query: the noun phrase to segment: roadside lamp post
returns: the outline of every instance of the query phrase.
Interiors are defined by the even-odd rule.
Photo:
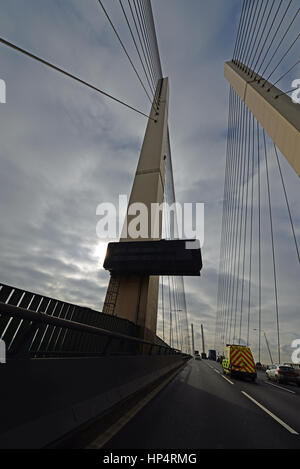
[[[264,334],[265,339],[266,343],[270,358],[271,362],[271,364],[273,364],[273,360],[269,345],[269,343],[267,339],[266,333],[263,329],[262,331]],[[259,363],[260,361],[260,349],[259,351]],[[257,329],[252,329],[255,331],[260,331]]]

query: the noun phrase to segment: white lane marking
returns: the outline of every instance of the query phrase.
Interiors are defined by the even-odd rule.
[[[277,385],[269,382],[267,381],[265,381],[265,383],[275,387],[291,393],[294,394],[295,394],[297,393],[291,390]]]
[[[228,378],[223,375],[221,375],[222,377],[223,378],[227,381],[232,385],[234,385],[234,383],[228,379]]]
[[[259,407],[276,421],[280,424],[287,430],[292,434],[296,435],[300,435],[296,431],[274,414],[257,401],[244,391],[241,391],[244,395]]]
[[[219,374],[221,373],[216,369],[213,368],[213,370]]]

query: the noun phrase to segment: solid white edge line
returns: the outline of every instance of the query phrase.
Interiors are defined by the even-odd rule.
[[[284,422],[278,417],[270,411],[244,391],[241,391],[243,395],[244,395],[259,407],[276,421],[280,424],[287,430],[292,434],[297,435],[299,435],[299,433],[297,432],[292,428]]]
[[[221,375],[222,377],[223,378],[227,381],[232,385],[234,385],[234,383],[228,379],[228,378],[223,375]]]
[[[287,389],[273,383],[268,382],[270,381],[265,381],[265,383],[275,387],[283,390],[293,394],[296,394],[296,392],[289,389]]]

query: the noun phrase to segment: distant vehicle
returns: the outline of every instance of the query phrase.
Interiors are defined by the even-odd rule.
[[[216,361],[216,350],[209,350],[208,353],[208,359],[214,361]]]
[[[269,380],[273,380],[279,383],[294,383],[300,386],[300,377],[296,370],[291,366],[287,365],[270,365],[266,371],[266,375]]]
[[[300,375],[300,364],[295,364],[291,365],[294,370],[295,370],[299,377]]]
[[[291,366],[296,372],[300,377],[300,364],[288,363],[284,363],[284,366]]]
[[[207,356],[205,352],[201,353],[201,355],[202,359],[206,360],[207,358]]]
[[[256,381],[257,375],[255,364],[252,353],[249,347],[245,346],[231,344],[226,346],[225,357],[222,362],[223,373],[233,376],[249,378],[253,381]]]
[[[218,355],[217,358],[217,362],[222,364],[222,362],[225,357],[224,355]]]
[[[194,352],[194,356],[195,360],[201,360],[201,358],[198,350],[197,350],[195,351]]]

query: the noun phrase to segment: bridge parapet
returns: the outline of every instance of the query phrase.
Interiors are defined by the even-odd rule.
[[[94,335],[89,341],[87,333],[72,329],[59,327],[59,323],[49,323],[45,322],[37,324],[36,320],[38,316],[26,320],[22,315],[16,316],[17,309],[11,310],[11,314],[0,311],[0,337],[5,341],[9,356],[23,355],[26,351],[32,356],[37,356],[62,353],[71,354],[90,353],[88,352],[102,353],[107,339],[99,336],[96,341]],[[42,313],[47,317],[71,321],[138,338],[140,328],[126,319],[119,318],[87,308],[19,289],[6,285],[0,284],[0,301],[3,305],[14,306],[35,313]],[[111,352],[116,351],[120,345],[112,342],[109,347]],[[132,346],[127,351],[132,353]]]
[[[0,424],[0,448],[38,448],[46,446],[98,418],[138,392],[143,392],[146,387],[184,364],[190,357],[170,347],[157,337],[154,343],[138,338],[138,328],[129,321],[80,307],[2,285],[0,292],[0,336],[6,341],[7,351],[7,363],[0,366],[1,377],[0,400],[2,404]],[[120,330],[129,332],[133,335],[121,333]],[[111,326],[105,329],[98,324]]]

